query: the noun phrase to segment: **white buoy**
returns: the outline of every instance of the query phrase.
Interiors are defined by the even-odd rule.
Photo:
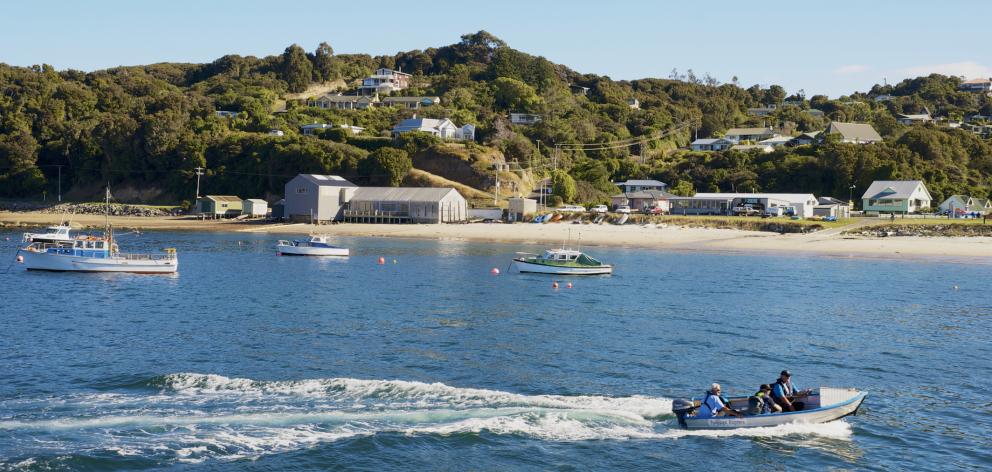
[[[499,269],[494,267],[494,268],[491,269],[490,273],[494,275],[498,275],[500,274],[500,270]]]
[[[19,263],[23,263],[24,259],[22,255],[18,255],[16,258],[16,261]]]
[[[573,284],[570,282],[569,282],[566,284],[566,288],[570,289],[573,288]]]

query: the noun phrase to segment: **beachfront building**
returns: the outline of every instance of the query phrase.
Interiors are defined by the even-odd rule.
[[[236,196],[216,195],[208,195],[197,198],[196,209],[196,213],[214,218],[234,217],[242,214],[242,199]]]
[[[381,100],[381,104],[384,106],[393,106],[402,107],[408,109],[421,109],[419,108],[440,104],[441,100],[439,97],[433,96],[405,96],[401,97],[386,97]]]
[[[922,209],[930,208],[932,199],[931,195],[923,182],[919,180],[909,180],[907,181],[875,181],[871,184],[862,197],[862,210],[866,212],[893,213],[915,213]]]
[[[252,217],[265,217],[268,213],[268,203],[262,199],[246,199],[242,201],[242,215]]]
[[[819,197],[817,205],[814,207],[813,212],[814,216],[829,217],[833,217],[839,219],[850,217],[851,206],[849,202],[830,197]]]
[[[528,198],[518,197],[508,198],[508,220],[512,222],[515,221],[523,221],[528,216],[537,213],[537,200]]]
[[[729,215],[733,207],[733,198],[724,196],[720,194],[714,194],[718,196],[710,197],[695,196],[691,197],[673,196],[668,199],[669,205],[669,212],[673,215]]]
[[[362,85],[358,88],[360,95],[367,95],[388,94],[408,88],[411,76],[410,74],[405,73],[386,68],[381,68],[376,70],[374,74],[362,80]]]
[[[393,137],[398,137],[400,134],[408,132],[423,132],[445,139],[470,141],[474,141],[475,133],[475,125],[467,124],[459,128],[450,119],[441,119],[419,118],[415,118],[406,119],[395,125],[392,131]]]
[[[775,132],[770,128],[731,128],[724,134],[723,138],[735,144],[739,144],[743,142],[756,142],[778,136],[780,134]]]
[[[615,182],[615,185],[623,192],[633,192],[645,190],[652,190],[665,191],[667,188],[667,184],[656,180],[646,179],[640,179],[630,180],[630,179],[624,182]]]
[[[354,184],[339,176],[311,174],[300,174],[285,184],[284,218],[291,221],[318,222],[337,221],[341,219],[344,208],[357,188]]]
[[[748,206],[762,211],[774,208],[783,208],[783,213],[807,218],[813,216],[813,208],[819,203],[814,194],[790,193],[697,193],[695,197],[708,198],[731,199],[731,210],[735,207]]]
[[[394,187],[362,187],[355,190],[348,203],[347,208],[343,213],[344,220],[348,222],[371,223],[445,223],[465,221],[467,216],[467,200],[454,188],[416,188]]]
[[[735,144],[728,140],[721,138],[700,138],[702,139],[697,139],[690,144],[690,146],[693,151],[721,151],[729,148]]]
[[[942,213],[946,213],[950,215],[956,215],[975,212],[985,214],[992,212],[992,202],[990,199],[965,195],[952,195],[938,206]]]
[[[611,196],[611,207],[615,209],[620,206],[625,205],[636,211],[642,211],[654,208],[659,208],[661,212],[668,213],[670,209],[669,199],[676,196],[663,191],[653,190],[640,190]]]
[[[831,122],[824,134],[827,135],[839,135],[840,142],[844,143],[863,144],[872,144],[884,141],[878,133],[870,124],[856,123]]]

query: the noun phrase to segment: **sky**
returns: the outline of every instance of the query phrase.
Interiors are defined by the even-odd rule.
[[[263,56],[279,54],[293,42],[311,51],[324,40],[338,53],[388,54],[456,43],[463,34],[486,30],[507,42],[510,47],[563,64],[577,71],[608,76],[616,80],[669,76],[673,69],[709,75],[724,83],[736,76],[741,86],[781,84],[790,94],[802,89],[809,96],[820,93],[833,97],[870,89],[872,85],[936,72],[970,78],[992,76],[992,48],[987,37],[992,1],[841,0],[808,2],[790,1],[546,1],[435,2],[349,1],[282,2],[246,0],[90,1],[51,0],[44,2],[6,2],[0,10],[0,62],[22,66],[46,63],[60,69],[94,70],[117,66],[169,62],[208,62],[227,54]]]

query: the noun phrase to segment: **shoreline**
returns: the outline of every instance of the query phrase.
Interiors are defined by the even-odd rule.
[[[349,224],[322,225],[290,224],[224,220],[199,220],[186,217],[110,217],[111,222],[115,227],[159,231],[185,231],[280,234],[304,234],[319,232],[333,236],[397,238],[538,245],[560,245],[571,237],[573,245],[655,249],[688,252],[750,254],[896,260],[923,260],[968,263],[992,264],[992,237],[936,237],[898,236],[882,238],[844,235],[842,227],[805,234],[783,234],[745,230],[653,225],[600,225],[563,223],[543,224],[524,223],[510,224],[492,223],[403,225]],[[58,223],[62,215],[30,212],[0,212],[0,227],[6,229],[36,227]],[[105,219],[103,215],[74,215],[73,226],[102,227]]]

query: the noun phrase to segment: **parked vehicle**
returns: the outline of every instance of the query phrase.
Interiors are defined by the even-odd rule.
[[[664,209],[661,207],[654,206],[656,207],[651,207],[644,210],[644,213],[654,215],[660,215],[665,213]]]
[[[608,207],[605,205],[596,205],[589,210],[590,212],[603,214],[608,212]]]
[[[738,206],[733,208],[733,214],[740,216],[755,216],[763,213],[758,209],[748,204],[744,204],[746,205]]]
[[[616,213],[626,214],[630,214],[631,210],[629,206],[627,205],[621,205],[616,208]]]
[[[585,207],[578,205],[565,205],[554,210],[562,212],[584,212],[586,211]]]
[[[783,209],[780,207],[773,207],[769,208],[766,208],[762,216],[771,217],[779,217],[783,216]]]

